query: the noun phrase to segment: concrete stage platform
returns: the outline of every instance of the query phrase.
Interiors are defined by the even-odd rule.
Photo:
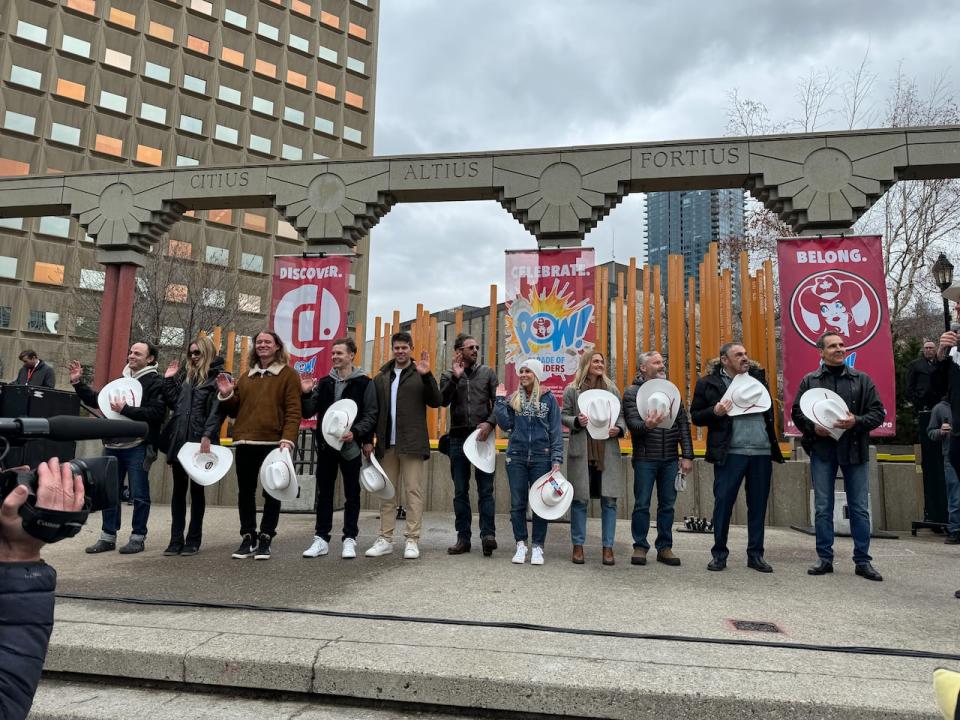
[[[97,539],[99,518],[94,517],[78,538],[46,549],[45,557],[59,572],[58,592],[107,598],[189,601],[209,606],[185,607],[60,598],[47,666],[32,718],[260,718],[515,717],[521,713],[622,718],[935,718],[931,676],[937,666],[960,667],[960,546],[944,546],[941,535],[873,541],[872,552],[885,581],[875,584],[853,575],[850,539],[837,539],[836,574],[810,578],[805,571],[814,559],[814,538],[786,529],[766,529],[766,558],[776,570],[766,576],[745,567],[745,528],[731,529],[729,567],[720,574],[706,571],[713,536],[674,532],[674,550],[684,563],[676,569],[651,561],[646,567],[630,566],[629,521],[619,522],[615,567],[600,565],[599,521],[590,520],[586,566],[570,564],[569,525],[550,525],[544,567],[511,565],[513,543],[508,516],[497,516],[499,550],[484,559],[476,535],[473,553],[454,557],[445,552],[454,539],[452,514],[426,514],[419,560],[403,560],[400,540],[393,555],[369,560],[361,555],[377,535],[376,514],[361,514],[360,558],[341,561],[338,535],[329,556],[311,560],[300,557],[314,535],[311,515],[282,515],[271,561],[230,559],[239,540],[236,510],[209,508],[202,551],[195,557],[162,557],[169,526],[169,507],[153,506],[146,552],[137,556],[85,555],[82,548]],[[775,633],[736,629],[735,620],[770,624]],[[237,606],[281,607],[291,612],[261,611]],[[124,543],[131,509],[124,505]],[[913,650],[947,657],[909,657]]]

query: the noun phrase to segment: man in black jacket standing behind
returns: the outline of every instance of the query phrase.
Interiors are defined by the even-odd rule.
[[[825,333],[816,342],[822,358],[821,368],[805,375],[800,384],[791,411],[792,419],[803,434],[802,445],[810,456],[810,469],[814,491],[816,546],[819,562],[807,570],[811,576],[833,573],[833,520],[835,481],[838,468],[842,472],[849,510],[851,534],[854,542],[854,560],[857,575],[873,581],[882,581],[882,576],[872,565],[869,553],[870,533],[870,518],[868,508],[869,480],[869,432],[883,423],[886,413],[873,381],[864,373],[847,366],[844,361],[846,350],[843,338],[835,333]],[[812,422],[801,411],[800,398],[810,388],[825,388],[837,393],[847,405],[848,415],[833,426],[846,431],[836,440],[826,429]]]
[[[312,545],[302,554],[309,559],[328,554],[331,536],[334,494],[338,467],[343,478],[345,500],[341,558],[352,559],[356,557],[356,540],[359,530],[361,453],[359,445],[368,456],[372,449],[372,439],[377,416],[377,401],[371,378],[352,365],[358,348],[352,338],[335,339],[331,348],[332,369],[328,375],[315,382],[313,378],[306,378],[301,381],[303,393],[301,400],[303,418],[318,416],[318,427],[315,433],[317,497],[315,536]],[[343,436],[343,446],[338,450],[325,443],[319,424],[330,405],[342,399],[354,400],[359,410],[353,424]]]
[[[732,401],[723,398],[735,376],[748,373],[766,388],[763,370],[751,368],[745,347],[739,343],[730,342],[721,346],[719,362],[708,374],[698,380],[691,405],[691,418],[694,424],[708,427],[706,461],[714,465],[714,491],[715,503],[713,517],[715,543],[712,549],[713,560],[707,566],[712,572],[725,570],[729,553],[727,541],[731,515],[741,483],[745,477],[748,526],[747,566],[760,572],[769,573],[773,569],[763,558],[764,523],[772,473],[772,462],[782,463],[783,459],[774,428],[772,406],[762,413],[745,414],[729,417]]]

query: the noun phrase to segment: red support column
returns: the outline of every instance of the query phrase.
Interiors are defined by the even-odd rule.
[[[105,267],[105,280],[100,319],[98,330],[98,338],[95,367],[94,387],[100,388],[116,376],[111,376],[111,359],[113,344],[114,324],[118,295],[120,272],[120,265],[108,264]]]
[[[128,349],[130,344],[130,331],[135,294],[135,285],[137,266],[129,263],[118,264],[119,274],[117,297],[113,326],[113,332],[110,367],[111,378],[116,378],[120,376],[127,362]]]

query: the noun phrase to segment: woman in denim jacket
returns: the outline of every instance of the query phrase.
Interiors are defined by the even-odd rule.
[[[511,495],[511,521],[516,542],[516,553],[511,561],[517,564],[524,564],[527,552],[527,538],[526,513],[530,486],[541,476],[559,469],[563,456],[563,440],[559,404],[550,391],[540,387],[542,364],[534,359],[527,359],[518,368],[520,387],[509,399],[499,397],[494,408],[497,425],[510,434],[507,450],[506,465]],[[534,514],[532,525],[532,542],[531,565],[544,564],[543,547],[547,532],[547,521]]]

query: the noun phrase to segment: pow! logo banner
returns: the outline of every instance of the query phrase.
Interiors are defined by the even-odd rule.
[[[291,365],[300,375],[320,378],[329,373],[331,367],[329,353],[332,341],[347,333],[348,286],[350,265],[350,257],[330,257],[320,258],[290,256],[275,258],[275,271],[273,280],[271,320],[274,331],[281,337],[291,356]],[[315,419],[303,422],[302,427],[315,427]]]
[[[870,434],[877,436],[895,435],[895,396],[893,350],[889,320],[880,235],[837,238],[784,238],[778,243],[784,383],[784,410],[786,435],[800,435],[790,418],[790,411],[800,382],[805,374],[819,368],[820,358],[815,341],[826,332],[837,333],[843,338],[848,352],[846,361],[848,365],[869,375],[876,385],[887,414],[884,423]]]
[[[594,249],[554,250],[506,252],[505,384],[509,393],[519,385],[515,367],[532,356],[543,363],[547,377],[541,384],[560,397],[564,388],[572,381],[582,354],[593,350],[595,333],[594,280]]]

